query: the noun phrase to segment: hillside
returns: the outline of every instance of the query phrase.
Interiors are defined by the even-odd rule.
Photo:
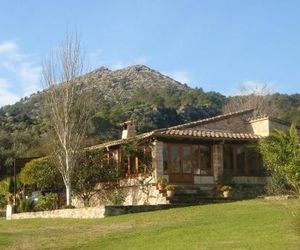
[[[89,145],[97,143],[110,139],[119,137],[121,132],[120,123],[129,119],[134,120],[138,131],[142,132],[157,128],[170,126],[215,115],[220,112],[225,101],[225,97],[219,93],[211,92],[206,93],[201,89],[194,89],[180,83],[148,67],[141,65],[135,65],[123,69],[112,71],[106,68],[100,68],[84,75],[80,78],[85,86],[85,91],[92,91],[95,95],[95,113],[92,120],[89,131],[89,138],[87,142]],[[14,155],[29,157],[44,154],[47,142],[46,136],[46,127],[41,117],[43,96],[43,92],[39,92],[22,99],[17,103],[0,108],[0,176],[4,165],[10,165]]]
[[[113,71],[103,67],[86,74],[80,78],[85,86],[85,91],[91,91],[96,95],[95,104],[95,113],[91,122],[89,132],[88,145],[99,143],[109,139],[118,138],[121,132],[120,123],[127,120],[133,120],[136,124],[138,132],[148,131],[152,129],[166,127],[182,123],[209,117],[221,113],[224,106],[227,102],[239,97],[228,98],[217,92],[205,92],[200,88],[191,88],[144,65],[135,65],[122,69]],[[13,157],[29,157],[45,154],[47,142],[46,133],[46,127],[41,117],[43,92],[39,92],[22,99],[17,103],[0,108],[0,175],[5,166],[10,166]],[[271,107],[277,117],[290,121],[295,120],[300,122],[300,94],[286,95],[278,93],[268,97],[267,107]],[[244,108],[240,106],[236,109]]]
[[[225,100],[225,97],[217,93],[205,93],[200,89],[193,89],[157,72],[143,65],[136,65],[119,70],[113,71],[106,68],[101,68],[84,75],[81,79],[86,86],[86,91],[93,91],[96,95],[95,103],[96,115],[94,121],[95,128],[92,134],[103,134],[105,129],[99,127],[98,120],[102,118],[114,126],[126,119],[132,119],[136,120],[139,130],[142,131],[160,126],[159,120],[146,128],[142,123],[143,117],[135,117],[140,111],[147,115],[158,116],[166,110],[176,116],[173,121],[167,119],[162,125],[167,126],[182,122],[206,117],[214,115],[220,111]],[[6,106],[0,109],[0,129],[10,132],[18,130],[22,131],[32,129],[39,133],[43,133],[42,122],[40,119],[41,107],[43,93],[39,92],[23,99],[13,105]],[[112,117],[107,117],[106,112],[108,109]],[[153,119],[161,119],[157,117]]]

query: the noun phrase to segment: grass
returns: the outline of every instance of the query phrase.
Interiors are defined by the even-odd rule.
[[[269,202],[261,200],[251,200],[247,201],[181,208],[113,217],[102,219],[83,220],[67,219],[37,219],[8,221],[0,219],[0,249],[6,249],[300,249],[300,239],[297,230],[299,225],[291,214],[296,208],[296,201],[280,202]]]

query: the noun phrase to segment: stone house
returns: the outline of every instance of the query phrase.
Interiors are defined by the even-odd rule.
[[[143,204],[145,200],[144,194],[134,181],[145,173],[139,167],[139,161],[137,157],[130,159],[122,157],[119,149],[121,145],[125,144],[133,140],[141,141],[145,140],[151,144],[152,169],[151,178],[152,186],[146,203],[154,204],[169,203],[170,199],[166,198],[164,194],[158,191],[155,184],[158,178],[162,176],[170,183],[175,185],[178,194],[194,194],[198,197],[217,196],[216,187],[218,183],[229,176],[234,183],[254,188],[263,187],[266,181],[266,173],[263,167],[261,156],[256,151],[253,146],[262,138],[268,136],[273,129],[286,130],[291,124],[266,115],[256,116],[253,109],[241,111],[217,116],[163,129],[159,129],[142,134],[136,135],[134,125],[131,121],[123,124],[122,139],[112,141],[91,147],[90,149],[103,148],[118,162],[119,166],[124,169],[126,176],[122,185],[127,191],[126,204]]]

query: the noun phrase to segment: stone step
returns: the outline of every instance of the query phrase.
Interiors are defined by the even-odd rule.
[[[177,190],[213,190],[215,189],[215,185],[174,185],[176,191]]]
[[[217,197],[212,197],[194,196],[176,196],[176,195],[170,198],[167,198],[168,201],[169,199],[170,204],[202,204],[217,203],[233,201],[234,199],[229,198]]]

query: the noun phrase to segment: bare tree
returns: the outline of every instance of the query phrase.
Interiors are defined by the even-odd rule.
[[[80,41],[77,35],[70,35],[68,32],[65,39],[59,48],[50,54],[50,56],[44,61],[42,75],[45,88],[45,113],[50,126],[51,142],[49,142],[52,156],[58,169],[62,176],[66,190],[66,201],[67,205],[71,205],[71,185],[72,175],[78,159],[80,151],[83,146],[89,120],[91,116],[91,102],[92,98],[86,96],[84,89],[85,84],[82,82],[80,77],[83,73],[84,60],[82,55]]]
[[[258,115],[261,114],[269,114],[273,113],[272,106],[270,103],[272,91],[267,84],[260,85],[258,84],[252,85],[254,84],[244,84],[239,86],[234,96],[229,97],[229,100],[225,106],[224,105],[223,112],[226,113],[235,112],[239,110],[248,109],[255,109]]]

